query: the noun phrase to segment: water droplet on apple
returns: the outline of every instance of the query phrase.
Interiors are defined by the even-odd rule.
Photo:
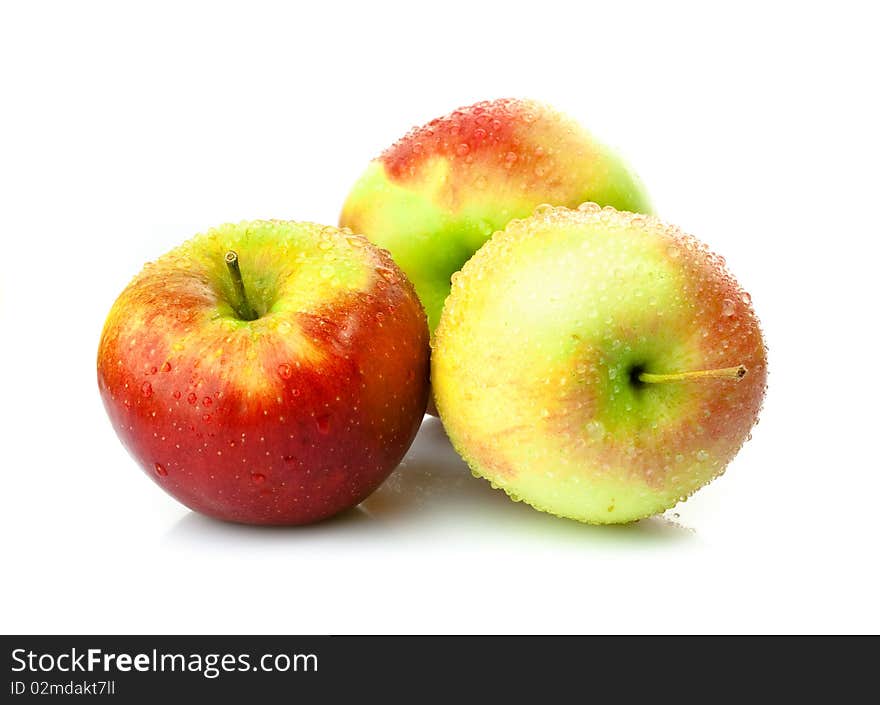
[[[551,213],[553,210],[553,206],[546,203],[538,205],[535,209],[534,214],[537,215],[545,215]],[[538,171],[536,168],[536,173]],[[540,176],[541,174],[537,174]]]
[[[209,423],[212,417],[211,414],[204,414],[202,418],[202,419],[205,423]]]
[[[157,462],[154,466],[156,474],[161,477],[165,477],[168,473],[166,468],[161,464]]]
[[[166,361],[163,365],[162,367],[162,371],[166,373],[171,371],[172,368],[170,363]]]
[[[706,451],[701,449],[696,454],[697,460],[702,462],[708,459],[710,454]]]
[[[251,473],[251,479],[255,484],[259,484],[263,483],[266,479],[265,475],[261,473]]]
[[[318,247],[322,250],[329,250],[332,246],[332,242],[328,239],[322,239],[319,243]]]
[[[287,363],[282,363],[277,366],[277,371],[280,377],[284,379],[289,379],[292,375],[292,367]]]
[[[212,405],[213,401],[213,399],[209,396],[205,396],[207,397],[204,397],[202,402],[204,406],[208,407]]]
[[[722,314],[725,316],[730,317],[734,315],[735,311],[735,306],[734,302],[730,299],[724,299],[722,303]]]
[[[599,420],[592,420],[586,424],[585,429],[588,437],[595,441],[598,441],[603,439],[605,435],[605,427]]]
[[[190,393],[187,397],[187,401],[191,404],[195,404],[197,400],[197,395],[194,393]]]
[[[330,419],[329,415],[320,415],[315,418],[317,431],[323,435],[328,435],[330,428]]]
[[[464,156],[468,154],[470,150],[469,146],[465,143],[460,143],[456,148],[456,154],[460,156]]]
[[[751,297],[747,292],[743,292],[741,296],[741,299],[743,303],[747,305],[751,305]]]
[[[141,388],[142,393],[145,397],[149,397],[152,395],[153,391],[152,385],[148,382],[144,382]]]
[[[365,246],[366,242],[363,237],[356,236],[350,235],[352,236],[346,236],[346,240],[350,246],[357,249],[361,249]]]
[[[393,269],[385,267],[379,267],[375,270],[381,277],[390,283],[395,284],[398,280],[397,275]]]

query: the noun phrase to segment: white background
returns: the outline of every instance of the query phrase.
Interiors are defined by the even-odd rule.
[[[867,3],[736,3],[717,10],[714,3],[478,3],[459,3],[185,3],[7,2],[0,11],[0,336],[2,439],[0,629],[6,632],[877,632],[878,617],[878,294],[878,24]],[[645,181],[659,213],[722,252],[754,300],[770,346],[770,388],[760,426],[724,477],[666,516],[625,527],[596,528],[556,519],[508,501],[468,474],[447,444],[436,421],[428,421],[403,467],[361,509],[312,528],[264,530],[224,525],[191,514],[145,478],[118,442],[99,402],[94,367],[99,331],[110,304],[142,264],[211,225],[263,216],[334,223],[346,192],[370,159],[408,129],[463,104],[499,96],[531,96],[559,106],[623,152]]]

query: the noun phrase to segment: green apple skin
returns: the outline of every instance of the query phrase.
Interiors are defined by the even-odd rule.
[[[428,331],[424,312],[410,283],[388,255],[361,237],[335,228],[300,222],[256,221],[221,226],[199,235],[144,267],[116,300],[105,323],[98,351],[98,385],[105,408],[121,441],[151,479],[186,506],[211,517],[241,523],[268,525],[304,524],[320,520],[359,504],[392,472],[410,446],[424,415],[428,392]],[[230,250],[236,253],[252,320],[241,313],[241,302],[224,258]]]
[[[496,230],[503,228],[511,219],[528,216],[541,203],[574,207],[587,200],[629,211],[649,212],[650,206],[641,184],[618,156],[597,141],[575,121],[545,105],[529,100],[505,99],[478,103],[455,111],[410,132],[371,163],[348,195],[339,222],[389,251],[413,283],[426,310],[431,331],[435,328],[450,287],[450,278]]]
[[[453,279],[453,288],[432,341],[432,385],[439,413],[451,441],[475,473],[518,500],[555,515],[598,524],[629,522],[665,511],[722,473],[750,434],[762,404],[766,382],[766,349],[750,298],[730,275],[721,259],[696,240],[654,218],[587,204],[576,210],[543,206],[529,219],[513,221],[486,244]],[[639,380],[639,373],[666,374],[742,366],[748,370],[742,379],[703,379],[645,384]]]

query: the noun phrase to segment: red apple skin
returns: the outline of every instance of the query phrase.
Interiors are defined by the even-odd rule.
[[[425,315],[411,285],[386,252],[347,232],[306,223],[259,222],[225,226],[199,236],[145,268],[120,295],[105,325],[98,353],[98,385],[105,408],[121,441],[151,479],[190,509],[221,520],[262,525],[304,524],[321,520],[358,504],[377,488],[398,464],[414,439],[424,413],[428,394],[428,333]],[[287,311],[272,311],[253,322],[238,321],[229,308],[222,268],[212,269],[215,260],[237,247],[246,286],[250,267],[254,285],[270,280],[272,268],[287,272],[297,253],[308,252],[304,262],[299,258],[293,286],[301,300]],[[320,286],[316,268],[328,266],[319,239],[334,255],[343,283],[334,278]]]

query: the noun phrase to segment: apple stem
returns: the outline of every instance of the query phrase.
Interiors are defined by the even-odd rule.
[[[686,381],[700,379],[733,379],[738,381],[746,375],[748,369],[743,365],[738,365],[733,367],[664,374],[657,374],[645,372],[639,373],[638,380],[643,383],[660,383]]]
[[[239,317],[243,320],[250,321],[255,320],[259,317],[251,305],[247,297],[241,272],[237,252],[230,250],[225,254],[225,261],[231,277],[236,299],[234,303],[234,307]]]

